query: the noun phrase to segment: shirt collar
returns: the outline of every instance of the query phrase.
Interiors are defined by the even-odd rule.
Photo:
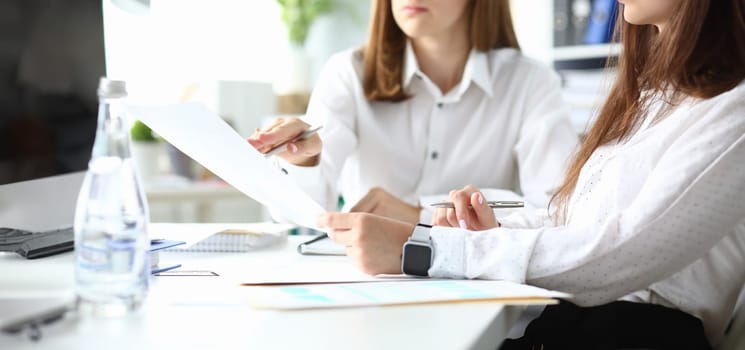
[[[408,87],[411,82],[412,78],[417,74],[422,75],[419,68],[417,60],[412,47],[411,43],[407,41],[405,50],[404,61],[404,69],[402,78],[404,87]]]
[[[462,95],[468,87],[470,82],[474,83],[478,86],[491,98],[493,94],[493,89],[491,83],[491,76],[488,61],[488,55],[484,52],[480,52],[475,49],[471,49],[464,70],[463,76],[459,85],[458,95]],[[404,58],[403,83],[403,87],[408,87],[414,77],[418,75],[421,76],[425,75],[420,71],[417,59],[414,53],[412,44],[407,41]]]
[[[493,89],[491,81],[491,73],[488,62],[488,54],[485,52],[480,52],[475,49],[471,49],[463,74],[462,82],[467,82],[472,81],[478,86],[491,98],[493,94]],[[462,84],[460,88],[464,93],[469,84]]]

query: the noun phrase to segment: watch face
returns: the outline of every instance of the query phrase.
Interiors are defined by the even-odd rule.
[[[428,270],[431,264],[431,249],[429,246],[407,243],[404,248],[403,271],[407,275],[428,276]]]

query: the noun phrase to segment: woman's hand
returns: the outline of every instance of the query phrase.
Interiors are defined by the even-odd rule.
[[[415,225],[404,222],[365,213],[327,213],[318,218],[318,226],[322,228],[329,228],[328,233],[331,239],[338,243],[346,246],[346,253],[360,270],[370,275],[385,274],[401,274],[401,258],[403,245],[408,239],[412,233]]]
[[[398,198],[381,188],[376,187],[372,189],[356,204],[351,208],[350,212],[360,212],[369,213],[406,222],[414,224],[419,222],[420,207],[411,205]]]
[[[309,125],[298,118],[277,118],[270,126],[262,130],[257,128],[255,133],[246,140],[256,149],[262,153],[267,153],[282,143],[292,139],[302,133],[309,128]],[[303,140],[287,143],[287,151],[279,152],[277,155],[292,164],[300,166],[312,166],[317,165],[319,161],[319,157],[322,147],[322,142],[318,134],[315,134]]]
[[[455,190],[450,192],[450,199],[453,203],[455,208],[441,208],[434,210],[432,224],[442,226],[459,227],[465,229],[478,231],[485,230],[500,226],[496,219],[492,209],[488,206],[487,201],[481,193],[473,186],[469,185],[460,190]]]

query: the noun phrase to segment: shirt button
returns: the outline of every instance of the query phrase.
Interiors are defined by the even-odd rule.
[[[441,103],[437,103],[437,107],[439,108],[442,108],[444,105],[444,103],[440,102]]]
[[[435,151],[431,153],[431,157],[434,161],[435,160],[438,158],[438,152]]]
[[[420,80],[421,80],[423,79],[421,75],[417,73],[416,75],[415,73],[415,77]]]

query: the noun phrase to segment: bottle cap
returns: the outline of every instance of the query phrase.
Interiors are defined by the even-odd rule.
[[[126,81],[114,80],[110,80],[105,77],[101,77],[97,93],[100,98],[119,98],[127,96],[126,85]]]

